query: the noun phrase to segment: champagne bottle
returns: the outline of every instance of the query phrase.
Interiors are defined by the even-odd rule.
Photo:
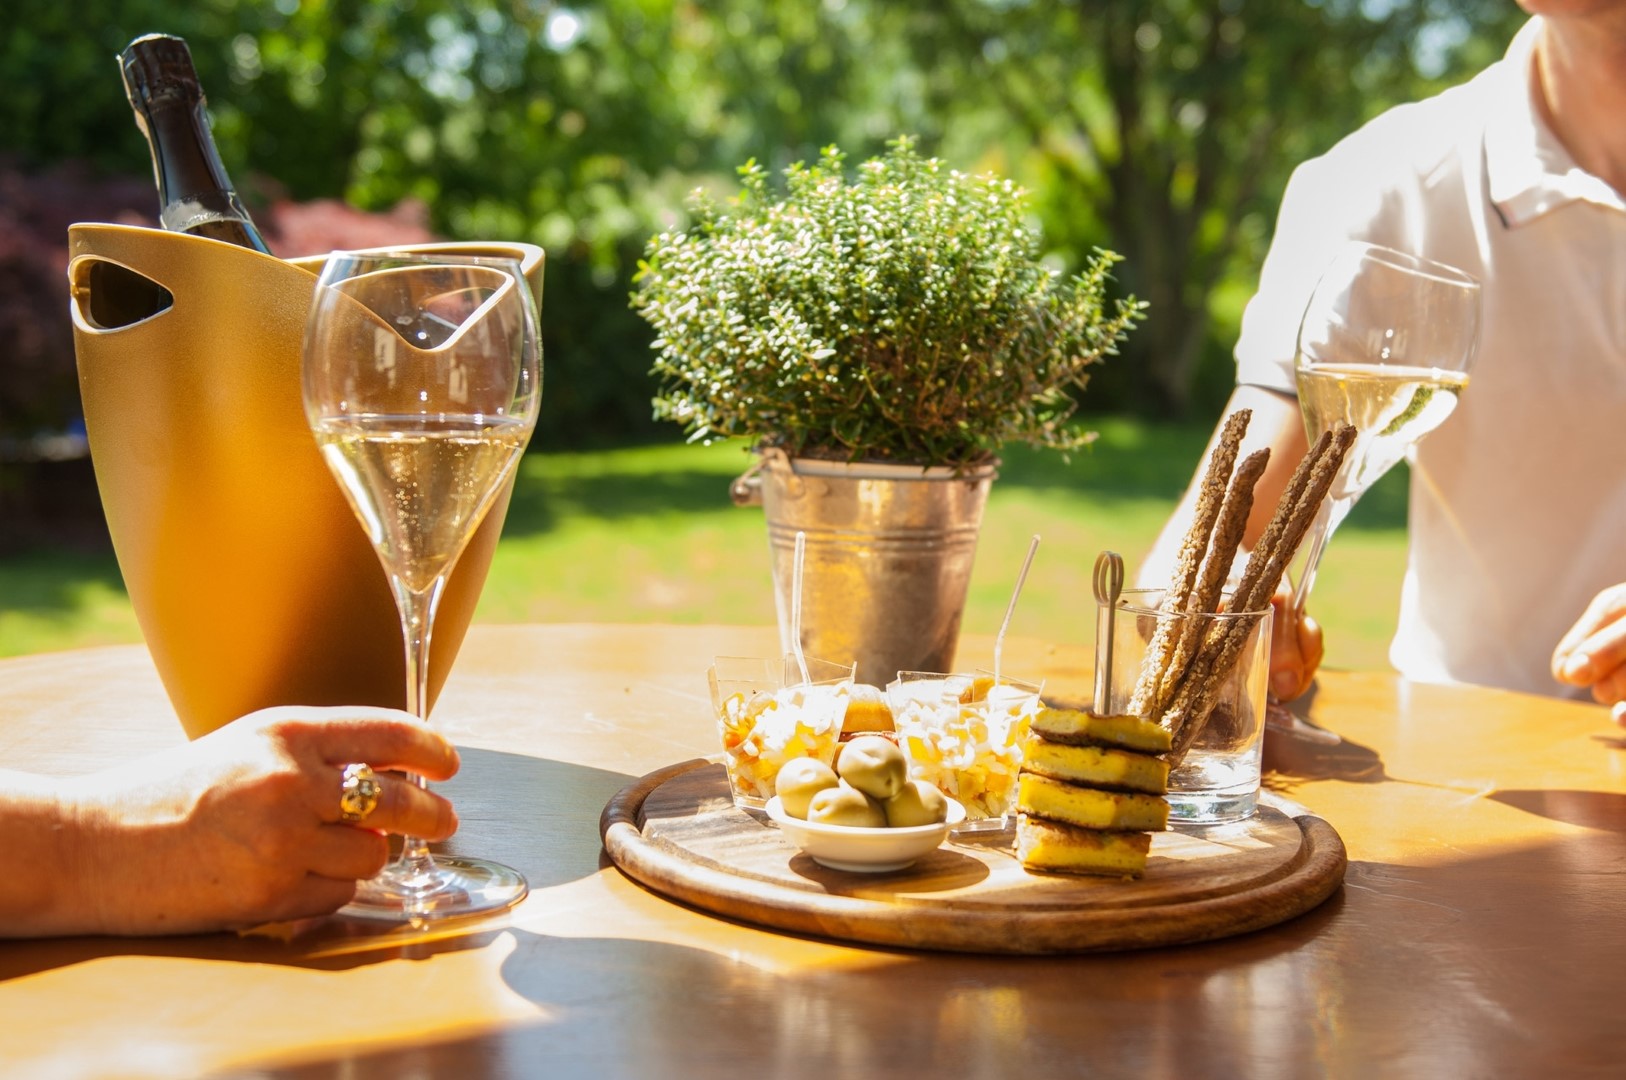
[[[206,102],[185,40],[170,35],[151,34],[133,40],[119,56],[122,78],[138,124],[150,143],[160,204],[160,227],[218,240],[269,253],[269,248],[235,192],[215,146],[205,110]]]

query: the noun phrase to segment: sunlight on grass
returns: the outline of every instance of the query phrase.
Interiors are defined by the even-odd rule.
[[[710,447],[665,445],[600,452],[527,455],[476,617],[485,623],[584,622],[771,624],[775,619],[763,512],[731,505],[728,487],[752,460],[736,445]],[[1088,645],[1093,635],[1094,607],[1090,581],[1094,557],[1105,547],[1121,552],[1133,572],[1189,476],[1207,429],[1102,419],[1098,444],[1070,458],[1013,447],[1005,457],[986,512],[962,629],[975,633],[997,632],[1032,534],[1043,539],[1011,626],[1011,633],[1065,644]],[[0,656],[141,640],[113,558],[40,552],[0,562]],[[1380,483],[1330,545],[1312,607],[1327,627],[1330,667],[1384,668],[1404,558],[1401,477]]]
[[[97,577],[75,578],[70,576],[50,588],[48,598],[40,588],[58,569],[56,562],[39,556],[0,563],[0,657],[100,645],[140,642],[141,633],[123,587],[117,580],[109,581]]]

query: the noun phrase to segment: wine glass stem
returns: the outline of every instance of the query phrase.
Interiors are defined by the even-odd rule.
[[[1308,596],[1313,586],[1318,566],[1326,545],[1332,534],[1348,513],[1353,504],[1353,498],[1328,498],[1322,502],[1310,531],[1310,539],[1304,566],[1292,596],[1292,609],[1295,619],[1302,617]]]
[[[402,620],[405,651],[406,689],[406,710],[427,725],[429,709],[429,658],[433,623],[445,582],[445,575],[437,577],[426,590],[413,590],[398,576],[392,574],[391,581]],[[428,843],[419,837],[405,836],[395,875],[407,881],[423,880],[427,886],[433,874],[433,859]],[[424,778],[414,773],[404,773],[405,778],[426,791],[428,786]]]

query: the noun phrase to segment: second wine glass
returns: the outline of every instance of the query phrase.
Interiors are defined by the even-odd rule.
[[[434,253],[334,253],[324,265],[307,322],[302,369],[305,412],[323,455],[379,556],[401,613],[405,654],[407,710],[427,723],[430,635],[439,599],[459,556],[513,472],[535,426],[540,398],[540,352],[536,301],[517,260]],[[414,920],[498,909],[524,898],[525,878],[510,867],[478,858],[433,856],[424,840],[406,838],[399,858],[373,879],[362,883],[346,914]]]
[[[1303,566],[1293,594],[1293,611],[1301,614],[1328,540],[1361,495],[1452,414],[1467,383],[1481,328],[1479,282],[1453,266],[1372,244],[1352,242],[1339,251],[1315,286],[1301,321],[1296,350],[1295,373],[1301,410],[1310,443],[1340,421],[1354,426],[1358,434],[1311,530]]]

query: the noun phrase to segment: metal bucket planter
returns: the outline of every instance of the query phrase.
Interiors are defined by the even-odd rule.
[[[837,462],[789,457],[778,449],[767,449],[751,472],[734,483],[734,502],[764,506],[782,647],[792,648],[792,598],[795,537],[799,531],[806,536],[801,619],[801,646],[810,655],[857,662],[856,681],[884,687],[901,670],[952,672],[983,510],[997,468],[992,464],[957,475],[949,468]]]

